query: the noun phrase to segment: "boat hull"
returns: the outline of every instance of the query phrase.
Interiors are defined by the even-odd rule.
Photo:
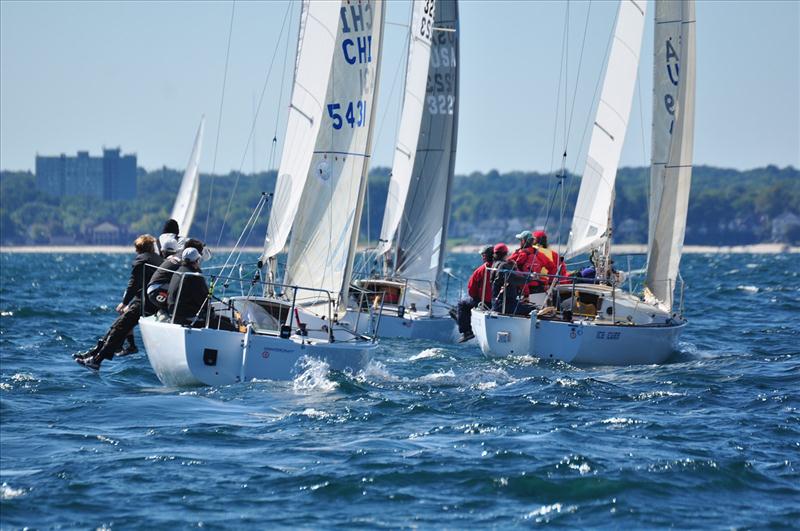
[[[161,382],[168,386],[211,385],[225,385],[257,379],[292,380],[303,368],[297,363],[305,357],[324,361],[333,370],[359,370],[366,365],[377,345],[367,341],[331,343],[313,340],[304,340],[294,336],[287,339],[276,336],[211,329],[193,329],[165,322],[160,322],[151,317],[140,320],[141,332],[148,358],[154,371]]]
[[[472,311],[472,326],[482,352],[489,357],[501,357],[527,354],[544,359],[554,359],[577,365],[627,365],[664,363],[676,349],[678,339],[687,321],[677,321],[671,325],[623,325],[601,324],[588,320],[565,321],[539,319],[535,317],[499,315],[493,312],[477,309]]]
[[[339,321],[343,324],[347,324],[359,334],[371,336],[377,327],[377,335],[382,338],[424,339],[434,341],[450,343],[454,341],[456,329],[455,321],[448,316],[440,316],[418,315],[406,313],[403,318],[393,313],[385,312],[378,318],[378,312],[358,312],[354,310],[348,310],[345,321]]]

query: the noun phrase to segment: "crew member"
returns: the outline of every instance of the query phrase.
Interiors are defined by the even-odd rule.
[[[205,324],[205,310],[209,310],[206,306],[209,302],[209,289],[200,269],[201,253],[192,246],[183,250],[181,265],[172,276],[169,286],[167,303],[170,314],[174,314],[174,322],[178,324],[190,325]]]
[[[467,289],[469,297],[459,301],[457,308],[457,314],[458,328],[461,335],[457,342],[462,343],[475,337],[471,326],[471,310],[481,303],[491,307],[492,299],[492,287],[486,267],[491,265],[494,259],[493,246],[486,246],[481,250],[480,255],[483,260],[482,264],[474,270],[468,281]]]
[[[116,353],[120,351],[126,338],[130,336],[131,343],[133,330],[137,324],[144,308],[145,316],[152,313],[156,310],[147,300],[143,300],[143,289],[149,282],[156,267],[162,263],[162,258],[155,253],[156,238],[148,234],[138,236],[134,243],[135,249],[137,254],[133,262],[129,281],[121,303],[117,305],[116,310],[120,315],[111,326],[104,338],[98,341],[97,346],[87,352],[76,355],[76,361],[83,366],[93,370],[99,370],[102,361],[112,359]]]

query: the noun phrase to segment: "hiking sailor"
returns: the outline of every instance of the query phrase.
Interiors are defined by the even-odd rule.
[[[142,314],[142,303],[143,287],[147,285],[155,270],[155,266],[159,266],[162,262],[162,258],[155,253],[155,238],[148,234],[138,236],[134,243],[137,254],[133,262],[130,277],[122,301],[117,305],[116,310],[120,315],[113,323],[104,337],[98,341],[96,346],[88,351],[74,355],[78,363],[92,370],[99,370],[102,361],[112,359],[115,354],[124,355],[138,351],[133,343],[133,330]],[[153,314],[155,308],[145,299],[144,304],[144,311],[145,315]],[[120,353],[124,342],[129,337],[129,347]]]
[[[471,318],[471,310],[481,303],[491,307],[492,295],[492,288],[486,268],[490,266],[494,259],[493,246],[486,246],[481,251],[480,255],[484,262],[477,268],[473,272],[468,281],[467,289],[469,297],[459,301],[457,308],[457,316],[458,328],[461,335],[457,342],[462,343],[474,337],[470,322]]]

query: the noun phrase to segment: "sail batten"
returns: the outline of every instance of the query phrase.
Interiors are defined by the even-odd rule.
[[[659,2],[656,6],[656,19],[654,55],[654,87],[652,149],[651,163],[647,274],[645,280],[645,293],[648,300],[668,311],[672,309],[685,232],[691,179],[694,129],[695,56],[695,33],[694,0],[682,0],[673,2]]]
[[[615,29],[602,90],[598,105],[584,172],[582,179],[565,256],[570,258],[600,247],[609,236],[608,214],[613,200],[614,185],[622,147],[627,129],[637,73],[647,2],[626,1],[620,3]]]

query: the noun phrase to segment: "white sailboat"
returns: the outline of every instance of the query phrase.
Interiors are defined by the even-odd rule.
[[[381,56],[384,7],[380,0],[331,2],[306,0],[302,3],[294,81],[284,146],[262,260],[267,263],[266,278],[274,276],[276,257],[283,249],[291,232],[284,284],[267,283],[259,296],[245,295],[226,297],[211,303],[217,315],[226,315],[239,327],[239,331],[187,327],[150,317],[139,321],[148,357],[159,379],[166,385],[206,384],[217,385],[259,379],[293,379],[299,360],[306,356],[324,360],[334,370],[357,369],[363,366],[376,346],[374,339],[361,336],[338,324],[343,317],[357,239],[355,227],[362,208],[374,120],[374,108]]]
[[[176,220],[181,230],[182,234],[189,234],[194,217],[199,193],[199,164],[204,132],[205,117],[203,116],[197,131],[192,151],[177,194],[170,216],[170,218]]]
[[[681,311],[673,311],[673,298],[684,235],[691,175],[695,73],[694,0],[656,1],[653,125],[647,278],[643,297],[624,291],[613,278],[609,258],[614,182],[632,99],[646,4],[639,0],[621,2],[612,47],[566,253],[567,258],[594,251],[599,278],[611,278],[607,283],[554,284],[551,295],[557,307],[527,316],[500,315],[488,310],[473,311],[472,325],[484,353],[491,356],[526,354],[578,364],[622,365],[661,363],[673,353],[679,336],[686,324]]]
[[[376,254],[385,258],[384,274],[378,278],[363,278],[355,280],[349,322],[363,334],[376,330],[380,336],[452,341],[456,327],[448,312],[451,307],[441,301],[439,280],[443,267],[457,139],[459,77],[459,32],[457,0],[416,0],[413,6],[404,99],[381,234]]]

